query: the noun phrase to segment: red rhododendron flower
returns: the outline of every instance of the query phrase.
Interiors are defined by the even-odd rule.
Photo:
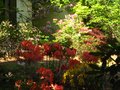
[[[58,43],[53,43],[53,45],[52,45],[54,49],[58,50],[62,50],[62,46]]]
[[[32,57],[33,57],[32,53],[30,52],[22,52],[21,54],[25,59],[30,60],[31,58]]]
[[[83,58],[84,59],[89,62],[97,62],[98,60],[98,58],[93,55],[90,54],[90,52],[84,52],[82,56]]]
[[[50,54],[51,50],[51,48],[50,44],[46,43],[44,45],[43,43],[44,49],[46,51],[44,51],[46,55]]]
[[[35,45],[33,51],[35,53],[40,53],[41,47],[40,49],[39,45]]]
[[[17,90],[23,90],[21,88],[22,80],[18,80],[15,82],[15,86],[19,89]]]
[[[70,59],[69,62],[69,68],[73,68],[81,63],[77,60],[75,59]]]
[[[41,47],[38,45],[33,45],[32,42],[26,40],[21,42],[22,50],[17,50],[16,53],[20,56],[24,57],[26,60],[33,61],[43,60],[43,56],[44,56],[42,52],[41,51]]]
[[[74,49],[66,48],[66,54],[69,56],[75,56],[76,54],[76,49]]]
[[[44,55],[42,54],[35,54],[33,60],[38,61],[43,60]]]
[[[21,46],[25,48],[31,47],[33,45],[32,42],[28,41],[29,40],[25,40],[21,42]]]
[[[42,83],[40,87],[41,89],[39,90],[52,90],[51,86],[45,83]]]
[[[47,69],[43,67],[42,67],[40,68],[36,71],[36,72],[40,74],[41,77],[40,78],[50,82],[51,84],[53,81],[53,76],[54,76],[52,71],[49,69]]]
[[[62,65],[61,68],[61,70],[65,70],[64,71],[68,70],[68,66],[64,65]]]
[[[57,51],[59,50],[55,51],[53,54],[53,58],[54,57],[58,59],[62,59],[63,55],[62,51]]]

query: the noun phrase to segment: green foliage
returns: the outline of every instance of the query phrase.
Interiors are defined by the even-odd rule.
[[[18,47],[20,41],[25,40],[30,40],[34,42],[34,43],[38,43],[41,44],[49,41],[49,37],[42,34],[42,32],[38,29],[34,27],[30,26],[32,25],[26,24],[21,24],[17,27],[15,27],[8,21],[2,21],[0,25],[0,43],[1,41],[0,46],[0,56],[2,56],[6,54],[10,54],[8,55],[14,54],[14,50]]]
[[[88,50],[96,50],[92,48],[97,44],[93,43],[90,45],[85,44],[85,40],[86,41],[91,38],[94,38],[92,41],[93,42],[97,41],[96,40],[94,37],[91,36],[84,33],[80,33],[82,32],[82,28],[86,28],[88,31],[88,29],[81,20],[81,18],[79,18],[79,16],[75,14],[68,14],[70,15],[66,15],[65,18],[66,19],[61,19],[59,20],[55,19],[54,22],[55,23],[59,26],[59,28],[55,34],[54,32],[53,36],[55,36],[55,38],[54,42],[59,42],[63,45],[67,47],[72,47],[77,49],[77,54],[80,55],[81,55],[83,51]]]
[[[72,6],[74,6],[72,10],[74,10],[72,11],[80,16],[78,17],[83,19],[82,20],[85,24],[91,28],[94,27],[98,27],[104,31],[107,35],[111,35],[111,33],[113,33],[119,42],[120,40],[120,33],[119,35],[120,31],[120,24],[119,26],[120,22],[120,4],[119,0],[72,0],[74,1],[68,0],[66,0],[62,1],[67,3],[65,3],[60,3],[61,0],[55,0],[51,2],[57,3],[59,3],[55,5],[61,6],[61,4],[62,4],[62,6],[66,5],[67,4],[75,4]]]
[[[98,1],[94,0],[90,1],[89,0],[85,0],[87,3],[88,4],[84,3],[84,4],[80,2],[78,2],[74,8],[75,12],[81,17],[82,17],[84,22],[86,22],[86,24],[90,27],[98,27],[105,31],[105,32],[110,34],[110,32],[113,32],[116,36],[116,37],[119,41],[119,37],[120,35],[118,33],[120,28],[119,23],[120,25],[120,17],[119,19],[120,11],[120,5],[119,0],[113,1],[107,0],[109,1],[105,0],[104,1],[100,0],[96,0]],[[93,1],[95,2],[92,2]]]
[[[0,52],[9,53],[13,51],[11,50],[14,50],[17,46],[18,42],[21,40],[21,36],[20,32],[16,29],[15,28],[12,24],[11,25],[9,21],[3,21],[2,23],[1,21],[0,28],[0,43],[1,41],[0,46],[1,51]]]
[[[91,11],[88,6],[83,6],[81,2],[78,2],[74,8],[73,9],[77,15],[78,14],[81,18],[87,18],[87,17],[91,12]]]
[[[41,44],[45,42],[48,42],[49,41],[49,37],[42,34],[42,33],[38,28],[34,27],[33,27],[29,24],[21,23],[18,28],[18,29],[20,32],[22,36],[22,40],[30,40],[34,42],[34,43],[38,43]]]
[[[50,0],[52,4],[56,4],[57,6],[62,7],[63,5],[67,4],[72,0]]]

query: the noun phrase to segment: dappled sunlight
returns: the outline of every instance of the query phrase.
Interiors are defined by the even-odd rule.
[[[119,0],[21,0],[0,0],[0,90],[97,90],[120,90],[120,39],[119,41],[120,33],[120,24],[120,8],[119,10],[120,5]]]

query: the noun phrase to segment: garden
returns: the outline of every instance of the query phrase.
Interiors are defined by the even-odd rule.
[[[7,10],[2,0],[0,2],[0,64],[0,90],[120,90],[120,0],[27,0],[32,3],[32,17],[26,19],[23,16],[19,17],[25,20],[19,22],[13,23],[11,17],[7,17],[6,10]],[[16,13],[20,13],[19,10],[15,9]],[[17,18],[16,16],[13,20]],[[21,0],[22,2],[25,0]]]

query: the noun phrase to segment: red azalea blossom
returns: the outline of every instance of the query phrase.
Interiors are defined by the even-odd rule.
[[[33,52],[36,53],[40,53],[41,47],[40,49],[39,45],[35,45],[37,46],[34,46]]]
[[[15,82],[15,86],[19,89],[17,90],[23,90],[21,88],[22,80],[18,80]]]
[[[54,49],[58,50],[62,50],[62,46],[58,43],[53,43],[53,45],[52,45]]]
[[[68,70],[68,66],[64,65],[62,65],[61,68],[61,70],[65,70],[64,71]]]
[[[66,54],[69,56],[75,56],[76,54],[76,49],[74,49],[66,48]]]
[[[51,47],[50,44],[46,43],[44,45],[43,43],[44,49],[46,51],[44,51],[47,56],[51,51]]]
[[[90,52],[84,52],[82,56],[83,58],[84,59],[89,62],[97,62],[98,60],[98,58],[90,54]]]
[[[74,68],[75,66],[80,64],[80,62],[78,60],[74,59],[70,59],[69,62],[69,68]]]
[[[22,52],[21,54],[25,59],[30,60],[31,58],[32,56],[33,58],[33,54],[30,52]]]
[[[33,43],[27,40],[25,40],[21,42],[21,46],[27,49],[29,48],[27,47],[32,47],[33,44],[31,44]]]
[[[44,56],[42,52],[41,51],[41,47],[38,45],[33,45],[32,42],[26,40],[21,42],[22,50],[18,50],[16,51],[17,55],[24,57],[26,60],[32,61],[36,61],[43,60],[43,56]]]
[[[58,59],[62,59],[63,55],[62,51],[57,51],[59,50],[55,51],[53,54],[53,58],[54,57]]]
[[[43,67],[42,67],[40,68],[36,71],[36,72],[40,74],[41,77],[40,78],[50,82],[51,84],[53,81],[53,76],[54,76],[52,71],[49,69],[47,69]]]
[[[41,90],[52,90],[50,85],[46,84],[47,83],[42,83],[40,87],[41,89],[39,90],[43,89]]]

